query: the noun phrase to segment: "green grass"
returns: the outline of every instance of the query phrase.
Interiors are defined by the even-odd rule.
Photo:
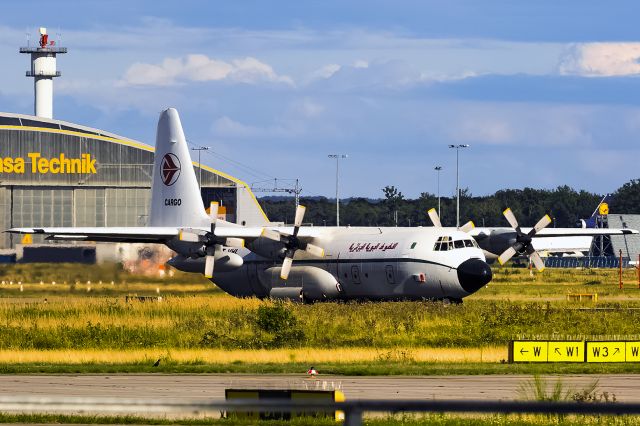
[[[638,364],[627,363],[611,364],[563,363],[537,364],[467,363],[379,363],[314,363],[315,367],[324,375],[372,376],[381,375],[475,375],[498,374],[538,375],[547,374],[621,374],[638,373]],[[302,374],[309,368],[309,363],[236,363],[226,364],[204,363],[199,364],[187,363],[172,363],[153,368],[153,362],[146,363],[115,364],[100,364],[94,363],[84,364],[14,363],[0,364],[0,374],[104,374],[137,373],[196,374]]]
[[[337,303],[321,303],[313,305],[278,304],[253,299],[241,300],[224,295],[214,296],[167,297],[160,303],[126,303],[122,298],[50,297],[47,303],[37,300],[0,302],[0,349],[68,349],[201,348],[243,349],[312,347],[317,348],[358,347],[383,348],[439,347],[464,348],[507,345],[510,340],[517,338],[570,339],[623,337],[637,340],[639,332],[640,309],[629,309],[631,303],[619,302],[599,303],[598,307],[612,310],[583,311],[565,302],[517,302],[469,299],[463,305],[448,306],[435,302]],[[274,327],[264,321],[275,321]]]
[[[495,268],[495,280],[486,288],[465,300],[464,304],[448,306],[438,302],[322,303],[311,305],[282,304],[252,299],[236,299],[221,292],[197,274],[176,274],[173,278],[143,277],[128,274],[116,265],[42,265],[2,265],[0,281],[23,279],[22,290],[16,283],[0,285],[0,351],[53,350],[148,350],[153,356],[175,350],[249,350],[287,348],[308,348],[316,350],[334,350],[342,348],[360,348],[378,353],[400,350],[407,355],[397,359],[349,363],[327,363],[322,373],[349,374],[408,374],[540,373],[631,372],[634,365],[506,365],[496,362],[443,364],[415,361],[411,351],[427,348],[479,349],[505,346],[514,339],[640,339],[640,291],[637,287],[637,271],[632,269],[624,271],[625,288],[620,291],[616,270],[550,270],[531,276],[528,270],[512,268]],[[83,365],[68,365],[58,362],[38,364],[28,361],[0,361],[0,372],[35,372],[299,372],[302,365],[295,361],[273,364],[259,360],[244,364],[193,360],[165,362],[155,370],[146,363],[116,362],[105,365],[88,362]],[[133,293],[164,296],[162,302],[126,303],[123,296]],[[598,303],[565,301],[567,293],[598,293]],[[50,283],[38,281],[46,276]],[[76,281],[64,284],[64,279]]]
[[[603,425],[629,426],[640,424],[640,419],[636,416],[584,416],[498,415],[468,415],[464,416],[448,414],[414,415],[406,414],[388,417],[374,418],[365,418],[364,424],[370,426],[415,426],[426,425],[447,426],[464,425],[521,426],[556,425],[560,426]],[[301,425],[326,426],[340,424],[328,419],[306,418],[293,419],[288,421],[259,421],[251,420],[202,418],[170,419],[132,416],[100,416],[78,415],[30,414],[14,414],[0,413],[0,422],[8,424],[12,423],[69,424],[132,424],[155,425],[223,425],[234,426],[243,425],[280,426],[297,426]]]

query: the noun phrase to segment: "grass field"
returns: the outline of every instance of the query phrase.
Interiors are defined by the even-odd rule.
[[[370,426],[418,426],[427,424],[437,426],[475,425],[482,426],[533,426],[546,425],[569,426],[592,426],[600,425],[625,426],[640,425],[640,418],[624,416],[585,416],[497,415],[473,415],[461,416],[445,414],[424,415],[426,416],[400,415],[388,417],[364,419],[364,424]],[[245,425],[248,423],[242,420],[205,418],[189,419],[170,419],[129,416],[112,416],[54,415],[24,415],[0,414],[0,422],[4,423],[73,424],[110,424],[179,425],[226,425],[230,426]],[[264,426],[299,426],[303,425],[318,426],[334,426],[337,422],[326,419],[315,419],[307,417],[285,421],[252,421],[251,424],[258,424]]]
[[[466,299],[463,305],[445,305],[439,302],[321,303],[313,305],[282,304],[254,299],[237,299],[222,293],[197,274],[179,274],[165,279],[131,276],[113,266],[41,265],[13,265],[0,269],[0,372],[110,371],[248,372],[253,371],[298,372],[308,364],[323,365],[323,371],[344,374],[426,374],[441,374],[470,371],[493,372],[604,372],[633,371],[635,365],[506,365],[508,341],[519,338],[564,339],[640,339],[640,294],[636,269],[624,270],[624,289],[619,290],[617,270],[550,270],[531,276],[528,270],[496,267],[494,280],[488,287]],[[598,302],[567,302],[568,293],[598,293]],[[124,302],[127,294],[163,296],[162,302]],[[164,360],[156,370],[149,366],[158,359]]]

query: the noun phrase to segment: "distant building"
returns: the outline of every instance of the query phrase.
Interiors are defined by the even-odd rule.
[[[49,226],[143,226],[147,223],[154,154],[154,147],[101,130],[63,121],[33,116],[0,112],[0,230],[16,227]],[[208,206],[211,201],[219,201],[221,205],[220,213],[226,220],[245,225],[257,225],[267,222],[267,218],[247,184],[229,175],[206,166],[194,163],[197,177],[202,179],[201,186],[203,205]],[[0,249],[13,248],[22,241],[23,236],[0,233]],[[32,243],[43,243],[42,237],[35,235]]]
[[[628,258],[632,261],[637,261],[640,254],[640,235],[628,235],[626,236],[611,236],[611,242],[614,255],[618,256],[621,249],[623,257]],[[624,214],[608,213],[608,226],[611,228],[627,228],[640,230],[640,214]]]

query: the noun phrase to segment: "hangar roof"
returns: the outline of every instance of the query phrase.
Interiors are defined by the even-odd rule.
[[[154,147],[147,144],[124,137],[110,132],[60,120],[50,119],[30,115],[2,112],[0,112],[0,129],[22,130],[60,133],[78,136],[90,135],[94,139],[102,140],[129,146],[151,152],[155,151]],[[196,162],[192,162],[194,166],[199,167],[206,171],[216,174],[233,182],[238,186],[244,187],[250,191],[250,187],[244,182],[224,172]]]
[[[88,139],[114,143],[152,153],[156,150],[153,146],[102,130],[65,121],[15,113],[0,112],[0,130],[25,131],[51,133],[69,136],[84,137]],[[221,171],[197,162],[191,162],[195,167],[199,167],[204,171],[209,173],[206,177],[203,172],[202,187],[218,187],[225,179],[228,183],[221,185],[226,187],[233,186],[239,189],[243,188],[242,192],[248,196],[255,208],[266,221],[267,219],[249,185],[243,181]]]
[[[611,239],[613,245],[614,253],[617,257],[620,249],[623,252],[623,256],[628,257],[632,260],[638,260],[638,256],[640,253],[640,235],[626,235],[624,236],[612,236]],[[627,228],[640,230],[640,215],[636,214],[625,214],[609,213],[608,218],[608,224],[610,228]]]

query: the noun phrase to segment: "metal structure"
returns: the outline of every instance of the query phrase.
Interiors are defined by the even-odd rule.
[[[348,158],[348,155],[344,154],[328,154],[328,158],[336,159],[336,226],[339,226],[339,160]]]
[[[439,218],[442,218],[441,213],[441,208],[440,187],[440,173],[442,169],[442,167],[441,166],[437,166],[433,168],[436,171],[437,175],[437,187],[438,207],[438,214]]]
[[[42,27],[39,29],[40,37],[38,46],[33,46],[21,47],[19,53],[27,53],[31,55],[31,70],[26,72],[26,77],[34,77],[34,113],[36,116],[49,119],[53,117],[53,78],[61,76],[61,72],[56,70],[56,58],[57,54],[63,54],[67,53],[67,48],[56,46],[54,41],[49,39],[46,28]]]
[[[457,145],[449,145],[449,148],[456,148],[456,196],[457,200],[456,205],[456,227],[458,228],[460,227],[460,223],[459,214],[460,216],[459,207],[460,202],[459,179],[459,152],[460,148],[466,148],[471,145],[465,144],[459,144]]]
[[[201,152],[209,150],[209,147],[205,146],[201,146],[197,147],[192,147],[191,150],[193,151],[197,151],[198,153],[198,164],[201,164]],[[203,169],[199,168],[198,180],[198,184],[201,192],[202,184],[202,170]]]
[[[0,229],[7,229],[18,226],[145,226],[148,217],[151,181],[153,172],[154,147],[101,130],[63,121],[18,114],[0,113]],[[230,221],[246,225],[267,223],[267,219],[247,184],[220,171],[194,163],[201,180],[203,204],[208,206],[211,201],[219,201],[225,208],[225,218]],[[0,232],[0,248],[14,248],[20,241],[17,237]],[[42,237],[34,236],[33,243],[42,243]]]
[[[269,193],[286,193],[293,194],[295,198],[295,207],[297,208],[299,204],[299,200],[302,189],[299,184],[299,180],[295,178],[293,187],[282,186],[282,182],[287,180],[280,179],[274,178],[272,187],[260,186],[255,185],[262,185],[273,181],[269,180],[251,183],[251,189],[254,193],[256,192]]]
[[[151,399],[98,398],[84,397],[19,397],[0,397],[0,411],[7,412],[11,411],[44,413],[59,412],[98,412],[114,414],[151,414],[164,415],[168,413],[197,414],[216,414],[222,411],[226,413],[259,412],[334,413],[341,410],[344,414],[344,426],[361,426],[363,422],[363,414],[368,412],[389,413],[409,412],[430,413],[489,413],[512,414],[569,414],[592,415],[640,415],[640,403],[539,402],[535,401],[435,400],[349,400],[342,402],[303,400],[280,400],[276,399],[221,401],[211,400],[180,400],[160,401]]]

